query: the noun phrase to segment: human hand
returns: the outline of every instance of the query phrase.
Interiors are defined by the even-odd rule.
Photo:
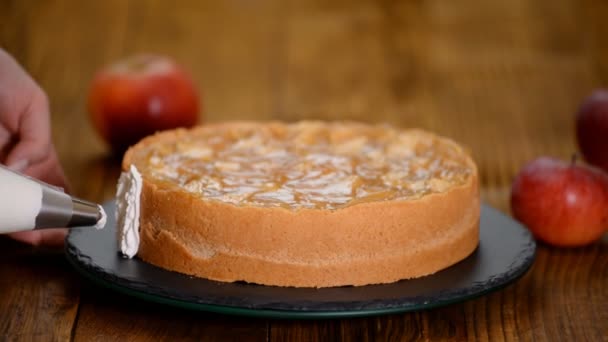
[[[9,54],[0,49],[0,163],[5,164],[10,168],[46,182],[63,188],[67,188],[66,180],[51,139],[49,106],[46,94]],[[67,229],[51,229],[47,230],[23,232],[11,234],[14,239],[33,245],[62,245],[67,231]]]

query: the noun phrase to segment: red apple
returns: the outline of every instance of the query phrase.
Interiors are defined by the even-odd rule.
[[[583,155],[588,162],[599,167],[608,173],[608,90],[601,89],[596,91],[584,101],[576,116],[576,129],[578,144]]]
[[[570,164],[554,158],[542,157],[529,163],[524,167],[516,178],[512,187],[511,198],[511,206],[514,217],[527,226],[536,238],[551,245],[569,247],[586,245],[600,238],[608,227],[608,175],[596,168],[582,165],[577,165],[574,160]]]
[[[180,127],[189,127],[195,125],[198,119],[199,101],[196,89],[189,75],[170,58],[154,55],[138,55],[111,65],[101,70],[93,80],[89,96],[88,107],[91,119],[98,132],[111,147],[113,151],[119,155],[142,138],[158,131]]]

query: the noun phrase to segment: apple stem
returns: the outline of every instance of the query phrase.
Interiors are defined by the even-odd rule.
[[[579,154],[577,153],[573,153],[571,159],[571,166],[575,166],[577,161],[579,157]]]

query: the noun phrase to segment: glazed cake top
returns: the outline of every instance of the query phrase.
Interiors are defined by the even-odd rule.
[[[170,139],[152,139],[137,152],[133,161],[144,177],[151,177],[170,187],[175,187],[206,199],[241,205],[268,207],[335,209],[363,202],[416,199],[428,194],[444,192],[452,187],[464,184],[472,175],[474,166],[462,148],[452,141],[421,130],[401,130],[384,125],[374,126],[356,123],[334,122],[303,122],[288,124],[274,123],[243,123],[203,126],[190,130],[176,130]]]

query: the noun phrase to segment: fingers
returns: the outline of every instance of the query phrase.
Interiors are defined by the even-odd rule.
[[[14,169],[21,171],[30,166],[36,165],[48,158],[51,148],[49,108],[46,96],[39,88],[36,93],[32,98],[29,106],[22,112],[18,122],[18,141],[14,148],[9,152],[6,161],[6,165]]]
[[[69,193],[70,191],[69,185],[65,177],[64,172],[59,161],[54,147],[51,144],[50,150],[46,158],[40,162],[34,165],[27,166],[24,171],[27,175],[40,180],[46,183],[54,185],[62,188]]]
[[[10,237],[18,241],[35,246],[63,246],[65,238],[67,235],[67,229],[63,228],[56,228],[54,229],[49,229],[33,231],[21,232],[9,234]]]
[[[12,148],[13,143],[11,134],[10,133],[6,128],[1,125],[0,126],[0,163],[4,163],[5,160],[8,153]]]
[[[0,134],[0,151],[6,152],[7,148],[12,142],[16,144],[8,153],[4,162],[9,166],[16,166],[33,165],[43,160],[49,152],[50,140],[50,120],[48,100],[46,94],[12,57],[0,49],[0,88],[0,126],[3,130]]]
[[[23,171],[31,176],[62,187],[66,187],[65,178],[57,157],[51,143],[49,106],[46,95],[18,64],[13,58],[0,49],[0,162],[16,170]],[[56,229],[12,234],[11,236],[20,241],[34,245],[62,245],[66,234],[66,229]]]

